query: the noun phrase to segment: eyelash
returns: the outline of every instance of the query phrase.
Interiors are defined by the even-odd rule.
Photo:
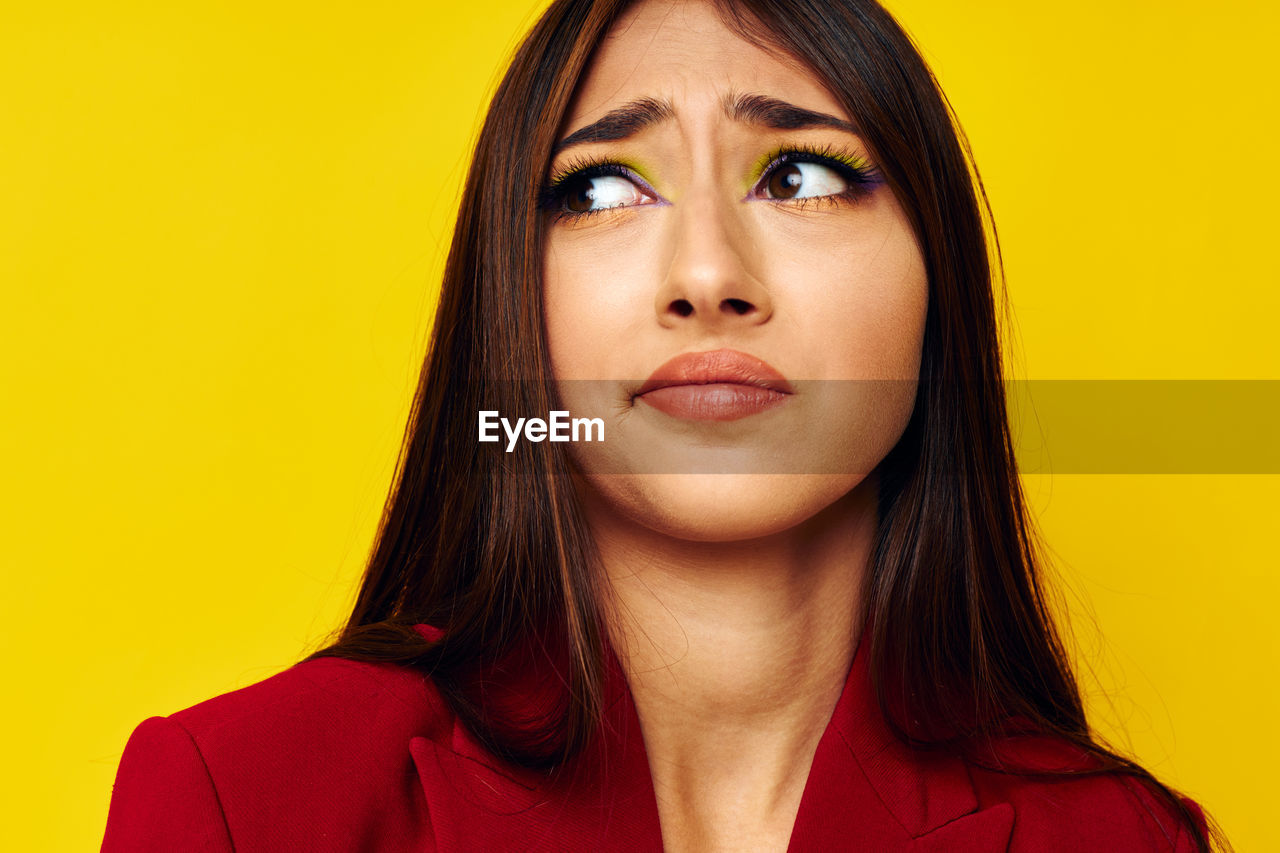
[[[752,195],[763,200],[803,208],[813,204],[829,204],[856,201],[869,195],[882,180],[879,170],[864,159],[831,145],[818,147],[801,144],[781,146],[762,159],[764,165],[750,191]],[[619,162],[611,160],[582,158],[571,162],[552,177],[539,193],[538,207],[555,215],[556,220],[580,221],[597,214],[621,210],[627,208],[603,208],[578,212],[566,210],[564,190],[574,179],[619,176],[652,191],[647,183],[640,179],[634,170]],[[772,199],[756,195],[774,170],[789,163],[811,163],[831,168],[846,182],[848,188],[841,193],[814,197]]]

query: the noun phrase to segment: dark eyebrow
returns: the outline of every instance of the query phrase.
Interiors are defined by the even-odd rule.
[[[831,115],[799,107],[778,99],[762,95],[727,95],[723,102],[725,114],[733,120],[781,130],[790,130],[820,127],[830,127],[856,134],[856,129],[852,123]],[[642,98],[628,103],[607,113],[600,119],[574,132],[555,145],[553,156],[571,146],[593,142],[614,141],[627,138],[649,126],[674,117],[675,110],[669,101],[650,98]]]
[[[830,127],[856,134],[856,128],[852,123],[831,115],[799,107],[784,101],[769,96],[744,94],[736,96],[726,96],[724,103],[725,112],[733,120],[762,125],[773,129],[790,130],[817,127]]]
[[[650,98],[642,98],[628,103],[607,113],[600,119],[576,131],[556,144],[552,154],[556,154],[571,146],[590,142],[613,141],[629,137],[646,127],[673,117],[675,112],[669,101],[661,101]]]

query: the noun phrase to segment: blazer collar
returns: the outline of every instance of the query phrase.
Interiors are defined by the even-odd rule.
[[[459,721],[448,719],[433,731],[412,739],[409,747],[427,802],[437,849],[608,850],[662,850],[658,813],[641,730],[632,697],[617,662],[612,660],[606,683],[606,705],[601,736],[555,778],[508,764],[489,754]],[[817,748],[796,819],[789,851],[832,850],[920,853],[931,851],[1005,851],[1014,820],[1008,803],[981,810],[964,762],[952,755],[915,751],[898,741],[884,724],[869,681],[866,642],[860,642],[841,696]]]

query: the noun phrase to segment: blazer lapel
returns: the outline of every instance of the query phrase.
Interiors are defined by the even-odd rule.
[[[409,747],[427,800],[437,850],[611,851],[662,851],[657,807],[639,723],[623,677],[614,664],[606,683],[606,704],[602,735],[554,777],[512,766],[492,756],[455,720],[447,746],[430,737],[414,737]]]
[[[951,853],[996,853],[1007,850],[1013,823],[1013,810],[1007,803],[981,810],[967,769],[961,759],[948,753],[914,750],[897,739],[884,722],[869,675],[869,641],[860,641],[846,684],[816,753],[793,833],[790,851],[838,849],[853,851],[947,851]]]
[[[991,853],[995,851],[1007,851],[1014,820],[1014,814],[1011,804],[1001,803],[943,825],[914,839],[909,849],[913,853]]]

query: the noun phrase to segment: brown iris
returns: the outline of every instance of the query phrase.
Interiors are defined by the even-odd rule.
[[[767,184],[771,198],[793,198],[799,190],[803,179],[802,172],[796,164],[786,164],[773,172],[770,176]]]
[[[593,183],[592,178],[580,177],[570,181],[564,192],[565,205],[568,210],[575,213],[584,213],[590,211],[594,200]]]

